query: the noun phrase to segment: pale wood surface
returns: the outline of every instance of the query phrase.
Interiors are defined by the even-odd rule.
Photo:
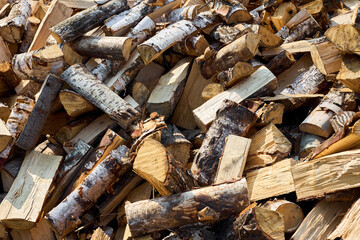
[[[12,139],[12,135],[6,126],[5,121],[4,123],[1,119],[0,121],[0,152],[4,150],[11,140]]]

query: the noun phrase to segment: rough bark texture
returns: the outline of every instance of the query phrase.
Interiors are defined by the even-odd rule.
[[[127,1],[123,0],[112,0],[102,5],[98,5],[94,6],[82,11],[63,21],[51,28],[51,32],[55,39],[59,42],[68,42],[72,41],[78,37],[91,30],[99,26],[108,18],[115,14],[117,14],[128,9]]]
[[[16,143],[16,145],[25,150],[31,150],[36,144],[40,137],[43,128],[49,115],[50,115],[53,103],[56,98],[58,93],[62,86],[61,80],[57,77],[51,74],[49,74],[45,81],[41,92],[32,111],[29,116],[27,121]]]
[[[26,31],[24,35],[24,38],[21,43],[19,50],[19,52],[23,53],[27,51],[29,48],[33,40],[40,23],[40,19],[32,16],[30,18],[29,16],[26,26]]]
[[[133,203],[125,207],[126,214],[131,233],[133,237],[152,232],[198,222],[214,222],[239,213],[249,204],[247,188],[245,179],[231,183],[225,183],[220,185],[203,188],[183,193],[151,200],[146,200]]]
[[[274,75],[277,75],[282,72],[288,68],[294,63],[295,63],[295,60],[292,54],[285,50],[286,51],[283,51],[278,55],[271,60],[266,66],[269,70],[273,72]]]
[[[284,43],[286,43],[293,42],[297,40],[301,40],[312,35],[321,28],[320,26],[313,17],[310,17],[310,18],[299,24],[295,27],[294,27],[289,35],[285,40]]]
[[[133,42],[133,48],[145,41],[148,37],[152,35],[155,29],[155,22],[150,18],[146,16],[133,28],[131,30],[126,36],[132,38]]]
[[[195,157],[191,170],[195,178],[201,183],[207,185],[211,184],[214,180],[219,160],[223,151],[225,143],[225,138],[231,134],[235,135],[244,136],[252,125],[256,120],[255,114],[243,106],[234,102],[227,100],[225,100],[221,109],[218,111],[216,119],[212,124],[207,132],[198,154]]]
[[[65,81],[77,92],[84,96],[86,99],[106,113],[120,124],[120,126],[126,129],[130,123],[139,117],[140,113],[131,107],[131,105],[125,101],[115,93],[111,90],[93,75],[80,65],[76,64],[67,69],[60,77]]]

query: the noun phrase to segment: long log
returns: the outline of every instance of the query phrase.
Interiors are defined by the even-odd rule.
[[[255,123],[256,119],[255,113],[252,112],[243,106],[234,102],[227,100],[226,99],[217,114],[216,119],[210,127],[200,148],[199,152],[195,157],[191,170],[195,178],[201,183],[207,185],[211,184],[215,178],[217,167],[225,145],[225,139],[230,135],[237,135],[242,136],[246,135],[251,126]]]
[[[21,43],[19,50],[20,53],[26,52],[29,48],[33,40],[37,30],[41,21],[37,18],[32,16],[28,18],[26,26],[26,31],[24,35],[24,37]]]
[[[127,1],[123,0],[113,0],[101,5],[96,5],[80,12],[65,20],[56,25],[50,29],[52,35],[59,43],[64,42],[66,43],[72,41],[78,37],[95,28],[101,25],[104,21],[106,19],[112,16],[128,9]]]
[[[137,110],[133,109],[131,105],[125,101],[110,89],[82,66],[78,64],[76,64],[67,69],[60,77],[71,86],[74,90],[82,95],[90,102],[102,110],[119,123],[120,126],[126,129],[131,122],[138,118],[140,114]]]
[[[131,233],[133,237],[148,233],[198,222],[214,222],[228,217],[240,213],[243,209],[249,205],[247,188],[245,178],[232,183],[226,183],[219,185],[198,189],[180,194],[149,200],[140,201],[125,206],[126,214]]]

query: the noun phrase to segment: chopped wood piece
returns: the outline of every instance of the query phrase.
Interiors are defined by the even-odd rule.
[[[146,139],[139,147],[133,166],[134,171],[153,185],[162,196],[165,196],[190,190],[196,185],[182,163],[175,160],[171,154],[167,152],[166,148],[159,142],[153,139]]]
[[[278,75],[279,74],[290,67],[294,62],[295,64],[295,60],[292,54],[289,52],[285,50],[278,55],[273,58],[266,66],[269,70],[273,72],[274,75]]]
[[[8,145],[12,139],[12,135],[3,121],[4,120],[0,120],[0,152],[2,152]]]
[[[261,167],[275,163],[275,162],[283,159],[291,152],[292,144],[280,131],[273,123],[270,123],[252,136],[251,135],[252,142],[250,146],[249,154],[247,160],[245,168],[247,170],[256,168]]]
[[[293,42],[297,40],[301,40],[305,38],[306,37],[312,36],[315,32],[321,29],[321,27],[315,19],[311,16],[308,19],[300,23],[293,28],[290,33],[289,36],[286,37],[284,43],[286,43]]]
[[[301,138],[300,147],[299,157],[301,158],[305,158],[306,157],[326,139],[315,134],[303,133]]]
[[[199,35],[197,36],[190,36],[188,37],[182,42],[173,46],[173,50],[177,52],[185,55],[194,56],[199,56],[203,54],[204,54],[205,50],[209,45],[208,41],[207,41],[203,35]]]
[[[315,198],[320,197],[326,194],[342,190],[345,190],[358,187],[359,183],[356,179],[356,175],[360,168],[357,163],[358,162],[357,158],[360,151],[358,150],[348,151],[330,155],[308,162],[300,163],[294,166],[291,171],[294,179],[294,183],[298,200]],[[316,181],[313,179],[316,178]]]
[[[347,87],[351,89],[356,93],[360,93],[360,73],[359,69],[360,65],[360,58],[354,55],[347,55],[343,57],[343,58],[340,71],[336,78],[338,80],[342,83]]]
[[[41,20],[33,16],[30,16],[27,21],[25,35],[24,33],[24,38],[21,43],[19,50],[19,52],[23,53],[27,51],[29,48],[32,42],[38,28],[41,21]]]
[[[246,138],[234,135],[230,135],[226,138],[225,143],[224,150],[221,157],[219,161],[219,165],[217,173],[214,182],[216,184],[241,178],[243,174],[244,169],[250,147],[251,139]]]
[[[20,81],[15,74],[13,70],[10,62],[4,62],[0,63],[0,78],[2,78],[8,84],[10,88],[14,88],[18,85]]]
[[[263,206],[263,207],[279,213],[283,216],[284,219],[285,233],[289,234],[295,232],[302,222],[304,218],[304,214],[302,209],[296,204],[286,200],[280,200],[274,199],[276,200],[266,202]]]
[[[115,150],[102,161],[95,165],[93,169],[90,172],[74,190],[58,205],[49,212],[46,216],[46,218],[51,226],[60,236],[64,236],[76,229],[81,223],[80,218],[86,210],[88,210],[105,191],[115,182],[121,172],[128,168],[128,159],[124,158],[127,150],[119,146],[118,150]]]
[[[0,35],[0,61],[2,62],[6,61],[4,62],[11,62],[12,57],[12,53],[10,51],[9,47],[4,41],[2,37]]]
[[[29,240],[39,240],[43,239],[52,240],[56,240],[56,238],[53,232],[50,227],[42,217],[36,224],[34,227],[28,230],[23,229],[21,230],[17,229],[13,229],[10,231],[11,237],[14,239]]]
[[[222,102],[226,99],[239,103],[251,96],[257,95],[255,94],[260,91],[265,90],[265,92],[270,92],[274,91],[277,87],[277,81],[275,76],[266,67],[262,66],[247,78],[237,84],[228,90],[214,97],[195,109],[193,111],[196,122],[202,131],[206,132],[211,123],[215,120],[216,116],[216,112],[220,109]]]
[[[324,240],[329,239],[328,236],[338,225],[343,217],[343,216],[351,206],[351,202],[329,202],[325,199],[322,199],[308,214],[303,221],[297,230],[290,239],[293,240],[302,240],[315,239]]]
[[[88,101],[82,96],[78,94],[77,93],[67,89],[59,91],[59,95],[60,101],[68,115],[75,118],[85,113],[90,112],[96,110],[96,107]]]
[[[241,2],[237,1],[215,1],[213,7],[216,13],[220,15],[226,23],[230,24],[244,22],[252,20],[252,17],[244,6],[243,6]]]
[[[51,74],[49,74],[44,83],[39,97],[37,100],[35,105],[27,120],[22,132],[16,142],[17,146],[25,150],[31,150],[36,144],[40,137],[43,128],[49,115],[54,101],[58,93],[62,86],[61,80],[57,77]]]
[[[351,16],[351,24],[356,28],[359,30],[360,28],[360,17],[359,4],[357,4],[354,9]]]
[[[250,28],[253,33],[259,34],[260,38],[260,43],[258,44],[262,47],[268,47],[272,48],[279,47],[284,41],[282,38],[269,31],[268,29],[260,25],[251,25],[251,27]]]
[[[233,183],[225,183],[220,185],[207,187],[194,190],[180,194],[155,199],[136,202],[125,206],[126,214],[131,233],[133,237],[148,233],[198,222],[213,222],[240,213],[249,203],[245,178]]]
[[[106,59],[126,61],[129,59],[130,54],[131,50],[132,42],[131,38],[125,37],[115,37],[109,36],[105,37],[101,36],[83,36],[70,43],[71,47],[78,53],[81,55],[89,57],[94,57]]]
[[[222,84],[218,83],[211,83],[207,85],[206,85],[203,90],[201,96],[206,101],[225,91],[225,89]]]
[[[340,52],[336,47],[334,47],[336,46],[328,41],[322,43],[314,44],[311,48],[311,54],[312,60],[315,66],[319,69],[321,73],[325,74],[325,75],[338,72],[340,69],[342,60],[342,56]]]
[[[345,111],[341,113],[336,115],[330,120],[331,122],[332,127],[333,127],[335,132],[339,132],[340,131],[345,127],[349,126],[353,119],[356,113],[352,111]]]
[[[185,85],[186,78],[188,74],[188,70],[190,66],[191,60],[190,58],[185,58],[177,63],[169,72],[161,77],[157,85],[151,93],[149,98],[147,102],[146,109],[150,112],[156,112],[160,114],[165,116],[165,119],[169,118],[174,110],[176,105],[179,100],[184,89]]]
[[[161,137],[161,142],[166,148],[169,153],[173,156],[175,160],[180,162],[185,166],[188,161],[190,157],[190,153],[191,145],[190,141],[186,139],[184,135],[179,131],[175,125],[170,125],[170,123],[166,128],[162,130]]]
[[[191,34],[197,31],[197,29],[194,24],[190,21],[186,20],[182,20],[175,23],[160,31],[153,37],[138,45],[138,50],[145,64],[147,64],[152,61],[156,58],[162,53],[169,48],[175,44],[181,41],[186,37]]]
[[[290,193],[295,191],[293,177],[291,172],[291,168],[296,162],[292,159],[286,159],[278,162],[273,165],[249,172],[246,175],[249,193],[249,197],[251,201],[255,201],[262,200],[268,198]]]
[[[24,32],[26,23],[29,16],[30,16],[31,8],[30,4],[25,0],[20,0],[13,5],[8,16],[1,19],[0,22],[0,34],[2,38],[6,41],[10,43],[20,43],[22,39]]]
[[[218,166],[219,160],[222,154],[225,144],[225,138],[231,135],[245,136],[250,128],[256,120],[255,114],[243,106],[229,100],[225,100],[217,113],[216,119],[212,124],[209,129],[198,153],[195,158],[191,168],[192,173],[196,180],[203,184],[208,185],[214,182],[214,180]]]
[[[93,0],[61,0],[59,1],[65,5],[70,8],[81,9],[87,9],[87,8],[95,6],[97,3]]]
[[[291,18],[276,34],[278,36],[279,36],[284,39],[288,37],[290,33],[291,30],[296,26],[302,22],[306,20],[311,16],[309,12],[304,8],[297,12],[296,15]]]
[[[254,69],[249,63],[245,62],[238,62],[232,67],[226,70],[221,72],[217,75],[217,79],[224,84],[227,88],[231,87],[243,79],[249,76],[255,71]]]
[[[271,21],[274,25],[278,31],[293,17],[296,15],[297,11],[296,6],[291,2],[282,2],[271,17]]]
[[[92,235],[90,240],[111,240],[111,235],[113,234],[108,234],[106,230],[105,232],[102,228],[98,227],[94,232]]]
[[[5,122],[6,122],[11,112],[11,111],[8,106],[0,102],[0,119],[4,121]]]
[[[261,207],[256,206],[256,204],[252,204],[247,208],[242,211],[233,224],[236,234],[237,238],[246,240],[255,239],[262,239],[281,240],[285,240],[285,232],[284,234],[285,227],[283,215],[278,212]]]
[[[4,165],[1,170],[1,177],[3,189],[5,192],[9,192],[9,191],[19,172],[21,165],[23,161],[23,157],[19,157],[19,158],[12,159],[4,164]]]
[[[256,114],[258,118],[256,125],[257,126],[264,126],[270,123],[277,124],[282,124],[283,116],[285,107],[283,104],[279,103],[270,102],[269,104],[265,104],[258,110],[257,110]]]
[[[31,229],[39,219],[43,205],[51,184],[62,159],[62,156],[53,156],[34,151],[32,151],[26,155],[18,175],[15,180],[9,192],[0,205],[1,210],[0,215],[0,219],[5,226],[9,228],[20,229]]]
[[[59,75],[63,72],[64,68],[64,57],[63,53],[58,45],[54,45],[46,47],[33,51],[25,53],[15,55],[12,61],[13,70],[19,79],[24,80],[31,79],[42,83],[45,79],[49,73]]]
[[[341,24],[343,25],[338,25],[330,28],[325,32],[325,36],[326,36],[328,40],[335,44],[335,45],[341,52],[360,55],[360,48],[358,44],[357,44],[360,40],[360,31],[350,24]]]
[[[126,129],[130,123],[138,118],[140,114],[137,110],[133,109],[131,105],[126,102],[99,80],[82,66],[78,64],[72,66],[62,73],[61,78],[71,86],[74,90],[82,95],[90,102],[102,110],[119,123],[120,126]]]
[[[127,1],[121,0],[112,0],[102,5],[96,5],[80,12],[70,17],[54,26],[50,30],[52,35],[59,43],[64,42],[66,43],[72,41],[78,37],[95,28],[101,25],[104,21],[106,19],[112,16],[128,9]]]
[[[237,39],[228,45],[222,48],[217,52],[215,56],[204,61],[203,61],[198,58],[197,60],[201,67],[201,72],[204,77],[208,79],[217,73],[225,70],[229,68],[234,66],[237,62],[243,61],[247,61],[254,57],[258,48],[260,41],[260,35],[252,33],[249,33]]]

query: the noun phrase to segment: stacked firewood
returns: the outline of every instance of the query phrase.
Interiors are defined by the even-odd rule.
[[[360,117],[359,111],[360,75],[360,6],[354,0],[300,0],[294,1],[272,0],[68,0],[0,0],[0,239],[54,240],[59,239],[164,239],[169,240],[192,239],[293,239],[360,239]]]

